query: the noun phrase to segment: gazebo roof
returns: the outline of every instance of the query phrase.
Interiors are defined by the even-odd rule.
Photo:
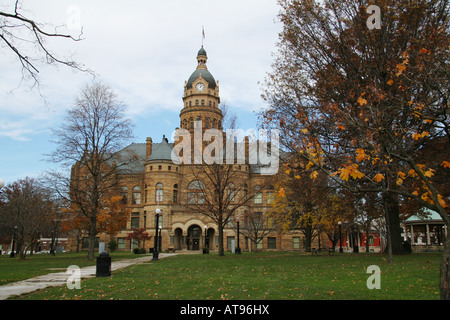
[[[422,223],[431,222],[443,222],[443,221],[439,214],[435,211],[425,208],[421,210],[423,214],[421,215],[413,215],[406,220],[405,223],[411,223],[424,222]]]

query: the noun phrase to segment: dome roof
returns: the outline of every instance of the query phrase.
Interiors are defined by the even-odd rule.
[[[199,51],[197,56],[198,56],[202,55],[207,56],[206,50],[203,48],[203,45]]]
[[[206,69],[196,69],[192,74],[189,79],[187,83],[187,89],[188,89],[192,88],[193,84],[193,82],[199,78],[201,73],[202,78],[207,81],[208,85],[208,88],[213,89],[217,88],[216,87],[216,82],[214,78],[210,72]]]
[[[154,144],[152,149],[152,153],[148,159],[148,161],[165,160],[167,160],[172,161],[172,157],[171,155],[173,147],[173,144],[168,143],[168,139],[164,136],[162,142],[158,144]]]

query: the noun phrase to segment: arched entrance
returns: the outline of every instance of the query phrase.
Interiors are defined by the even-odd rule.
[[[188,229],[187,242],[187,249],[190,250],[200,250],[201,241],[202,233],[202,229],[197,225],[193,225]]]

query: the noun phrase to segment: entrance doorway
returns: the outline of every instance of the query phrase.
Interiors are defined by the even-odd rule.
[[[193,225],[188,229],[187,242],[187,246],[188,250],[200,250],[200,244],[201,240],[202,232],[201,228],[197,225]]]

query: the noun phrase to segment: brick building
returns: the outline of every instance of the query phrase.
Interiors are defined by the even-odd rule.
[[[118,234],[114,236],[120,250],[132,250],[136,245],[126,238],[133,228],[145,228],[152,238],[139,245],[148,249],[153,249],[156,223],[155,211],[158,207],[162,212],[159,221],[162,242],[161,247],[163,251],[168,249],[181,250],[199,250],[206,246],[213,251],[218,249],[218,227],[205,215],[193,212],[187,214],[182,203],[202,201],[198,186],[207,183],[192,172],[196,170],[196,164],[177,164],[172,161],[172,150],[177,146],[164,136],[160,142],[154,142],[152,138],[147,138],[145,143],[134,143],[120,151],[122,158],[132,153],[138,160],[127,167],[127,172],[118,174],[119,183],[124,199],[131,209],[132,213],[126,227]],[[275,228],[266,231],[258,243],[251,242],[244,234],[250,227],[247,215],[264,218],[271,209],[271,204],[274,194],[273,186],[267,183],[270,176],[261,174],[260,167],[247,163],[234,165],[242,174],[248,178],[246,188],[255,192],[255,196],[244,206],[238,209],[236,213],[228,222],[224,230],[224,249],[229,251],[237,242],[237,218],[241,222],[239,242],[241,250],[305,250],[303,235],[299,230],[283,234]],[[194,130],[200,126],[203,132],[209,129],[223,130],[222,125],[223,116],[220,107],[219,85],[207,68],[207,54],[202,46],[197,55],[197,68],[184,84],[183,106],[180,113],[180,128],[191,134],[194,141]],[[110,241],[106,235],[100,235],[99,241]],[[322,243],[327,242],[325,237]]]

